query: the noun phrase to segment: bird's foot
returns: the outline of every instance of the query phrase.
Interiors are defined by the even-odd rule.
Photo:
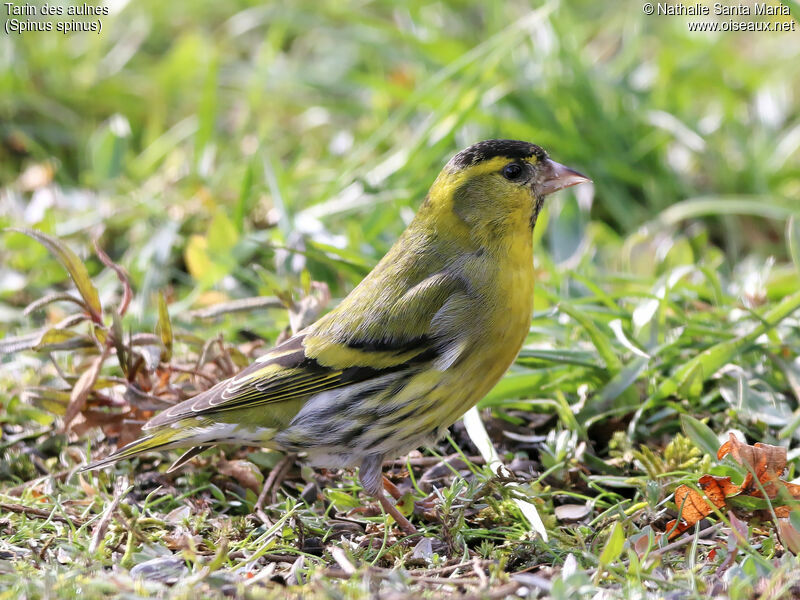
[[[437,496],[432,492],[426,498],[414,502],[414,506],[413,513],[426,519],[431,520],[435,518],[435,513]],[[404,495],[397,487],[397,486],[383,475],[383,484],[384,488],[396,501],[400,501]]]
[[[417,533],[417,529],[413,525],[384,494],[380,494],[378,499],[385,512],[391,516],[406,535],[412,535]]]
[[[436,512],[438,496],[432,493],[423,499],[414,502],[414,514],[422,517],[428,520],[432,520],[436,518]]]
[[[254,507],[254,512],[265,525],[271,526],[272,524],[263,511],[268,495],[272,504],[277,501],[276,497],[277,491],[297,457],[295,454],[286,454],[273,468],[264,484]]]

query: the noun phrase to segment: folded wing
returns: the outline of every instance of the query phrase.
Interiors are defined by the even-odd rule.
[[[187,419],[220,416],[225,413],[294,402],[299,410],[302,401],[315,394],[364,381],[405,369],[417,369],[444,357],[449,365],[455,359],[454,350],[460,348],[456,332],[449,333],[447,314],[449,307],[464,305],[465,291],[461,282],[445,274],[439,273],[425,279],[395,300],[373,310],[347,314],[350,308],[345,302],[317,323],[271,350],[237,375],[184,402],[167,409],[149,421],[142,429],[149,430],[160,428]],[[293,415],[287,414],[277,424],[272,417],[270,425],[286,425]],[[448,340],[440,334],[446,331]]]

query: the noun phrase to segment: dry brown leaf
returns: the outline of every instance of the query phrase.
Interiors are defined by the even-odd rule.
[[[723,507],[727,496],[735,495],[740,492],[740,487],[736,485],[727,477],[716,477],[709,475],[703,475],[698,481],[698,487],[704,494],[700,494],[697,490],[685,485],[680,486],[676,489],[674,500],[680,511],[678,519],[671,521],[667,524],[667,531],[671,530],[677,521],[677,527],[669,534],[669,539],[676,537],[690,528],[708,515],[712,513],[714,509]]]
[[[80,486],[81,486],[82,490],[87,497],[92,498],[98,494],[97,489],[88,483],[83,476],[83,474],[79,474],[78,478]]]
[[[554,512],[557,519],[561,521],[570,522],[577,522],[587,517],[591,513],[591,508],[585,504],[566,504],[555,507]]]
[[[800,485],[790,483],[780,479],[786,467],[787,453],[785,448],[767,444],[757,443],[752,446],[742,442],[731,433],[728,440],[718,449],[717,458],[721,460],[728,455],[748,469],[748,473],[740,486],[733,484],[730,478],[704,475],[698,480],[698,486],[704,493],[705,498],[690,487],[684,485],[677,488],[675,492],[675,502],[680,511],[678,518],[667,524],[667,530],[675,528],[669,535],[670,539],[684,532],[713,511],[724,506],[727,498],[742,494],[758,498],[766,498],[775,502],[773,507],[777,517],[788,517],[793,507],[786,504],[787,501],[800,500]]]
[[[780,518],[778,521],[778,533],[782,544],[796,556],[800,555],[800,532],[793,526],[788,518]]]
[[[94,239],[94,248],[97,255],[101,262],[107,267],[112,269],[119,279],[123,287],[123,295],[118,308],[117,312],[120,317],[124,316],[133,297],[129,277],[125,269],[113,262],[110,258],[100,246],[98,240]]]
[[[134,441],[140,437],[142,425],[146,422],[147,418],[143,418],[143,419],[136,421],[126,419],[122,421],[116,431],[118,437],[117,442],[118,447],[122,447]]]
[[[764,487],[769,497],[777,493],[777,481],[785,469],[787,457],[787,449],[757,442],[753,447],[740,441],[734,434],[730,432],[729,440],[720,447],[716,456],[721,461],[728,453],[739,463],[748,468],[748,473],[741,487],[743,492],[748,493],[753,484],[753,473]]]
[[[72,390],[69,402],[64,416],[63,429],[68,430],[71,422],[85,407],[86,401],[96,382],[103,364],[108,355],[108,348],[106,347],[101,355],[97,356],[92,362],[89,368],[81,374]]]
[[[764,492],[769,500],[779,500],[781,504],[775,508],[776,512],[786,513],[790,512],[792,508],[782,503],[790,499],[800,500],[800,485],[790,483],[780,479],[786,468],[787,452],[785,448],[759,443],[750,446],[738,440],[734,435],[730,433],[728,441],[719,448],[718,455],[720,459],[729,454],[738,462],[748,468],[748,473],[741,487],[741,492],[753,497],[764,498]]]
[[[220,461],[217,465],[217,470],[222,474],[232,478],[244,487],[251,490],[256,494],[260,493],[263,482],[263,475],[255,464],[246,460],[234,460],[230,461]]]

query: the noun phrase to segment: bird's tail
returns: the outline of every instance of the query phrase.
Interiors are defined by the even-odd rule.
[[[184,432],[171,428],[157,430],[124,446],[105,458],[90,463],[80,468],[78,472],[84,472],[106,467],[117,462],[140,454],[149,451],[191,445],[189,439],[193,436],[188,432]]]

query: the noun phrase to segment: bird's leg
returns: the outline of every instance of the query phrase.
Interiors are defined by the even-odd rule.
[[[389,480],[385,475],[382,475],[383,488],[393,497],[396,501],[400,499],[403,495],[394,483]]]
[[[417,500],[414,502],[415,508],[415,514],[423,514],[423,513],[434,509],[438,498],[439,497],[433,492],[421,500]],[[392,482],[385,476],[383,476],[383,488],[398,502],[404,495],[393,482]]]
[[[436,501],[439,497],[433,492],[423,499],[414,501],[414,514],[425,517],[427,519],[431,518],[436,507]],[[394,483],[389,480],[386,476],[383,476],[383,487],[397,502],[401,499],[403,495]]]
[[[295,454],[286,454],[273,468],[264,484],[254,507],[254,511],[264,524],[268,526],[272,525],[263,510],[268,494],[272,493],[270,499],[273,504],[276,500],[275,493],[280,486],[289,469],[292,465],[297,457]]]
[[[398,526],[408,535],[416,533],[416,529],[408,520],[386,496],[383,489],[382,464],[384,458],[380,455],[370,455],[363,460],[360,467],[359,474],[360,480],[366,492],[378,500],[386,513],[393,517]]]

